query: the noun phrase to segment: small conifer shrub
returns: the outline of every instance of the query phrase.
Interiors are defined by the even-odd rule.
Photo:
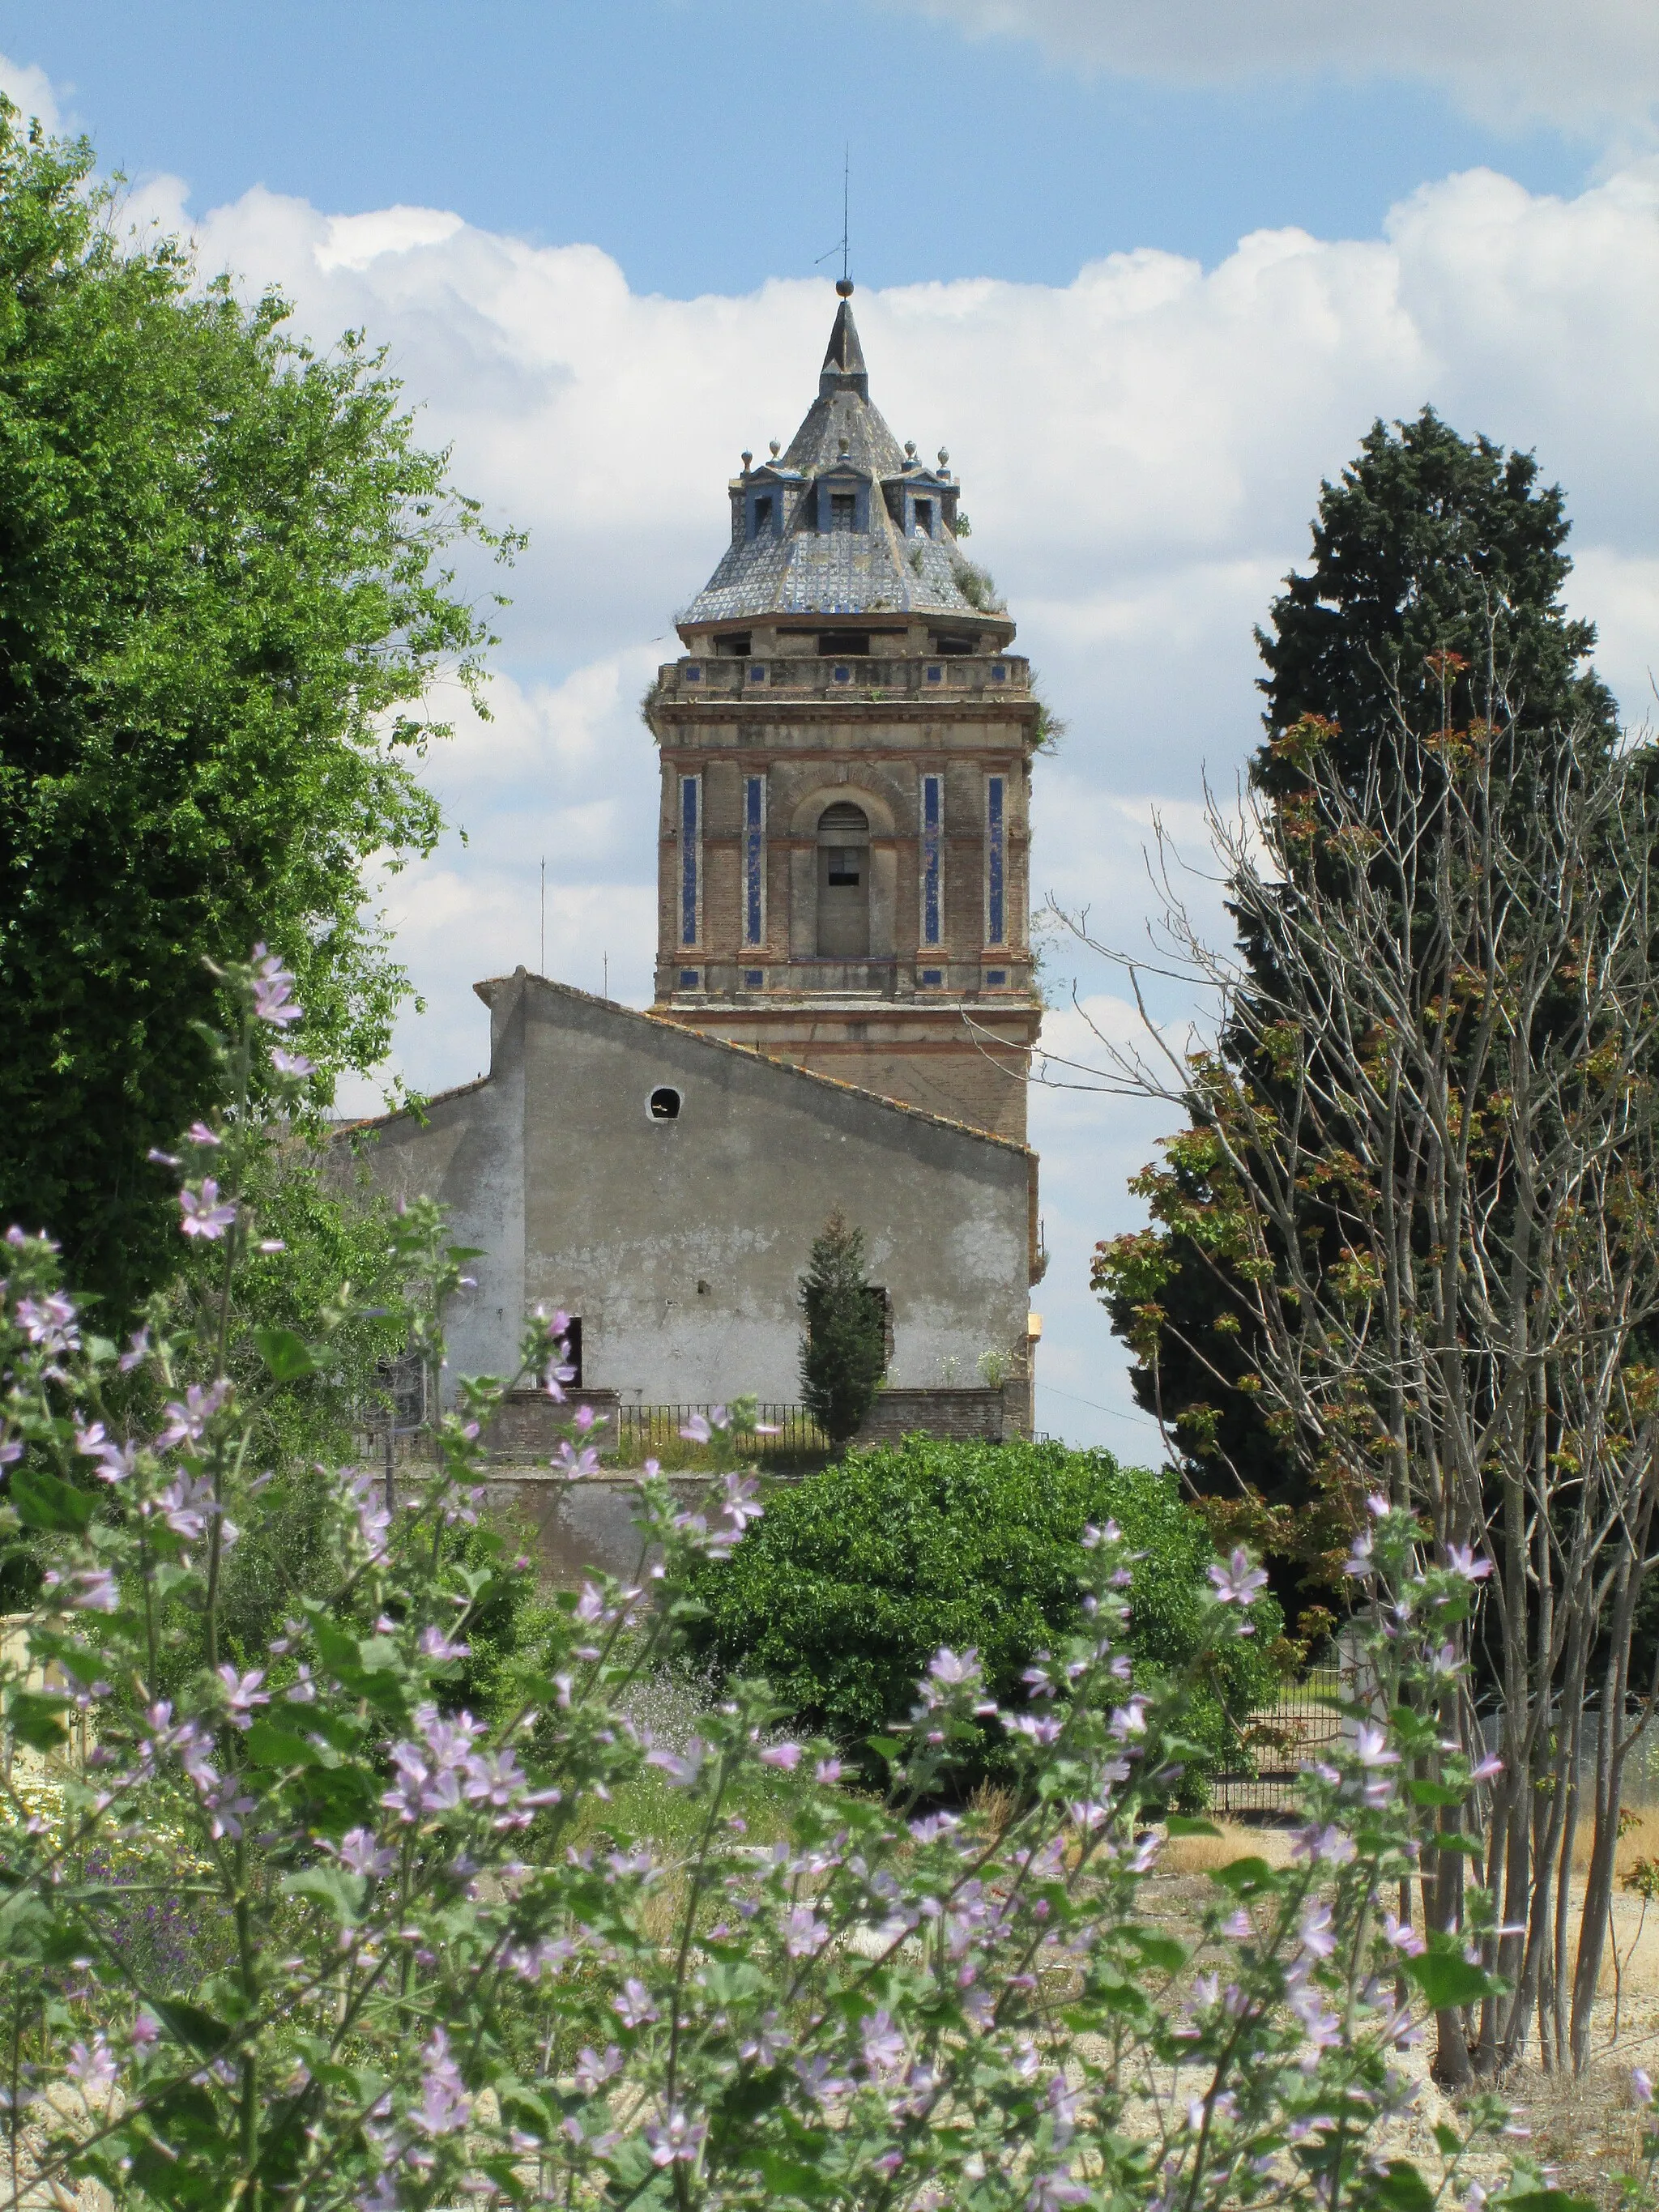
[[[866,1254],[863,1235],[836,1208],[813,1243],[806,1272],[799,1280],[799,1301],[807,1323],[799,1356],[803,1403],[833,1443],[843,1443],[860,1428],[886,1370],[885,1319],[881,1302],[865,1281]]]

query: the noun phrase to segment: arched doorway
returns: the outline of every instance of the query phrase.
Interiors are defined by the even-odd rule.
[[[860,960],[869,957],[869,823],[863,809],[849,802],[836,802],[824,810],[818,823],[817,899],[817,953],[820,957]]]

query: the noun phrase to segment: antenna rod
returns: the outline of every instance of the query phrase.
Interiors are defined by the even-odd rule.
[[[845,142],[844,146],[842,259],[843,263],[842,278],[844,283],[848,280],[849,268],[849,234],[848,227],[850,159],[850,142]]]
[[[545,972],[545,860],[544,856],[540,862],[540,945],[538,963],[538,973],[544,975]]]

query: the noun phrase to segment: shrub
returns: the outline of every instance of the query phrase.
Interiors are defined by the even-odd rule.
[[[976,1650],[995,1696],[1013,1699],[1033,1654],[1077,1626],[1086,1528],[1115,1520],[1134,1559],[1128,1644],[1139,1684],[1162,1678],[1189,1662],[1201,1639],[1213,1551],[1203,1522],[1176,1496],[1173,1478],[1119,1467],[1106,1451],[1072,1451],[1057,1443],[960,1443],[912,1436],[901,1447],[864,1452],[770,1497],[765,1520],[729,1561],[709,1567],[697,1589],[708,1613],[690,1632],[708,1662],[727,1675],[763,1675],[785,1708],[869,1761],[866,1740],[905,1714],[915,1678],[939,1646]],[[1264,1598],[1253,1607],[1254,1640],[1231,1644],[1197,1687],[1188,1727],[1213,1759],[1237,1741],[1238,1723],[1273,1694],[1279,1674],[1273,1646],[1281,1624],[1277,1605]],[[1010,1749],[990,1734],[964,1763],[963,1778],[1007,1766]]]
[[[812,1245],[808,1268],[799,1285],[799,1301],[807,1322],[800,1358],[803,1404],[833,1442],[842,1443],[857,1431],[868,1411],[885,1368],[884,1314],[865,1279],[866,1255],[862,1231],[849,1225],[837,1209]]]
[[[291,1616],[250,1668],[223,1659],[224,1560],[269,1496],[249,1457],[261,1387],[221,1373],[162,1401],[160,1422],[120,1423],[118,1361],[172,1389],[182,1341],[156,1327],[118,1355],[60,1287],[55,1248],[14,1228],[0,1249],[0,1542],[33,1546],[38,1601],[0,1649],[0,1695],[10,1756],[0,1792],[0,2153],[13,2204],[64,2201],[87,2178],[127,2212],[418,2212],[463,2201],[616,2212],[944,2212],[1360,2210],[1455,2201],[1589,2212],[1528,2166],[1505,2180],[1489,2162],[1505,2106],[1477,2094],[1436,2124],[1433,2176],[1387,2151],[1417,2092],[1396,2061],[1428,2008],[1463,2028],[1501,1988],[1494,1900],[1435,1883],[1431,1924],[1412,1924],[1414,1892],[1491,1777],[1446,1741],[1437,1717],[1479,1580],[1468,1553],[1425,1566],[1430,1532],[1382,1500],[1362,1558],[1373,1604],[1359,1617],[1375,1714],[1310,1771],[1291,1864],[1233,1860],[1179,1927],[1144,1886],[1164,1840],[1149,1820],[1192,1756],[1194,1700],[1255,1638],[1244,1612],[1261,1579],[1241,1554],[1157,1610],[1159,1577],[1119,1534],[1076,1546],[1079,1625],[1003,1708],[972,1653],[941,1648],[926,1660],[872,1792],[848,1792],[830,1745],[784,1737],[765,1686],[740,1682],[696,1717],[657,1695],[707,1565],[753,1542],[757,1485],[731,1465],[709,1514],[682,1511],[659,1475],[641,1483],[641,1517],[660,1557],[649,1595],[605,1578],[562,1596],[490,1721],[454,1706],[464,1666],[517,1568],[476,1521],[484,1432],[506,1388],[539,1376],[556,1388],[567,1347],[532,1318],[517,1376],[461,1382],[423,1477],[390,1512],[363,1472],[325,1469],[318,1544]],[[213,1164],[179,1193],[182,1226],[220,1249],[227,1291],[258,1249],[243,1198],[247,1088]],[[463,1259],[423,1200],[395,1229],[410,1330],[435,1364]],[[1006,1727],[1016,1786],[996,1810],[926,1811],[988,1711]],[[1128,1689],[1127,1592],[1139,1576],[1142,1637],[1180,1619],[1190,1656],[1145,1692]],[[1154,1480],[1061,1453],[1057,1483],[1090,1466],[1141,1534],[1162,1532],[1174,1502]],[[160,1696],[170,1611],[197,1611],[209,1660]],[[275,963],[228,977],[259,1020],[281,1012]],[[1649,2129],[1626,2208],[1648,2203],[1659,2131]],[[27,1784],[18,1754],[62,1755],[58,1781]],[[295,1387],[295,1348],[273,1339],[270,1388]],[[580,1480],[595,1462],[569,1439],[557,1464]],[[84,1722],[94,1741],[82,1768],[69,1753]]]

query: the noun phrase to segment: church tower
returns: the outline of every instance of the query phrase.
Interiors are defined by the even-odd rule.
[[[897,441],[873,404],[845,280],[815,400],[788,448],[731,480],[731,545],[678,625],[685,654],[660,670],[646,706],[663,765],[656,1014],[885,1097],[1022,1143],[1026,1136],[1025,1080],[1040,1019],[1028,937],[1029,773],[1041,719],[1024,659],[1009,652],[1015,625],[959,545],[958,485],[942,448],[933,468]]]

